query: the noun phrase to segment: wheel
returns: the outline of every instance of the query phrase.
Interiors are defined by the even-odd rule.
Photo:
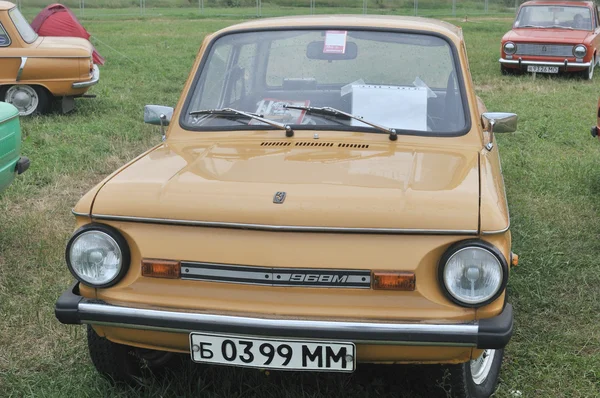
[[[595,56],[594,59],[592,59],[590,66],[585,70],[581,72],[583,79],[588,80],[592,80],[593,78],[594,70],[596,62]]]
[[[489,349],[484,351],[480,357],[474,360],[457,365],[448,366],[444,368],[445,371],[442,382],[444,389],[449,396],[457,398],[488,398],[494,393],[498,380],[503,357],[503,349],[494,350]]]
[[[20,116],[28,116],[34,114],[42,114],[48,111],[50,103],[50,99],[46,90],[41,87],[26,85],[14,85],[2,91],[2,100],[15,106],[19,111]]]
[[[92,327],[87,325],[87,337],[89,353],[93,364],[98,372],[105,377],[115,382],[121,382],[133,385],[140,385],[145,384],[145,380],[152,377],[157,373],[166,368],[175,357],[173,353],[137,348],[112,342],[105,338],[99,336]]]

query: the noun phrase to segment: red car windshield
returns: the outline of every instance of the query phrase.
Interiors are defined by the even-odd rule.
[[[558,6],[528,6],[522,7],[514,23],[513,28],[557,28],[577,30],[592,30],[592,21],[590,9],[585,7],[580,7],[557,5]]]

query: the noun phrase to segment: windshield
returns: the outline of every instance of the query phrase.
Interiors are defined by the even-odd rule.
[[[12,8],[9,12],[10,17],[19,33],[24,41],[28,43],[33,43],[38,37],[38,36],[24,17],[17,8]]]
[[[516,28],[532,27],[537,28],[562,28],[592,31],[592,21],[590,9],[585,7],[576,7],[559,5],[561,6],[530,6],[522,7],[516,19],[513,27]]]
[[[292,125],[296,129],[374,129],[366,124],[342,115],[326,115],[288,108],[284,105],[324,107],[332,107],[363,118],[367,121],[415,134],[462,134],[466,132],[466,114],[453,51],[447,41],[434,35],[367,31],[295,30],[291,31],[269,31],[229,34],[218,39],[211,48],[192,86],[182,118],[182,126],[194,130],[272,128],[262,122],[242,117],[189,114],[199,110],[229,108],[262,115],[268,119]]]

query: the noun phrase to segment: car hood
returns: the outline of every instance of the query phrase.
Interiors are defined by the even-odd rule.
[[[394,143],[377,145],[324,142],[273,141],[237,143],[175,143],[162,145],[120,171],[99,190],[93,204],[92,214],[196,221],[288,226],[336,227],[344,228],[387,228],[478,231],[479,197],[478,153],[472,149],[456,148],[401,147]],[[274,197],[277,192],[286,192],[284,203],[274,204]]]
[[[39,37],[37,43],[37,50],[44,52],[50,52],[54,54],[66,52],[70,54],[73,53],[84,56],[91,56],[93,49],[92,43],[85,39],[76,37]]]
[[[504,37],[504,40],[508,40],[516,42],[538,43],[577,44],[583,43],[584,41],[592,32],[580,30],[554,29],[523,28],[510,30]]]

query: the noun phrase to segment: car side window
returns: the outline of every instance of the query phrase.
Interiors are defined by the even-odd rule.
[[[12,43],[11,42],[10,38],[5,30],[1,24],[0,25],[0,47],[6,47],[10,45]]]

